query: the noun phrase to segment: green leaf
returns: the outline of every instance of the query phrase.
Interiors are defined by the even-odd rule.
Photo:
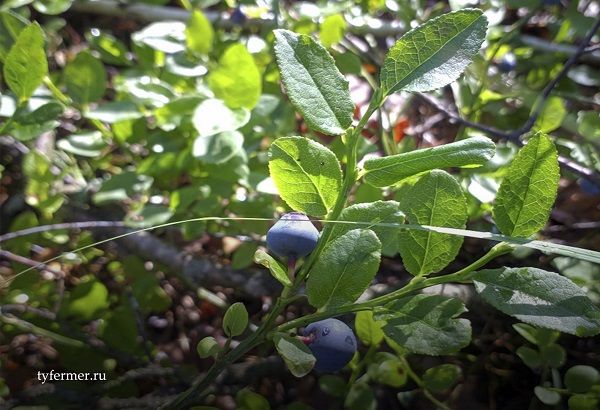
[[[99,156],[107,145],[99,131],[92,131],[86,133],[72,134],[60,140],[56,143],[57,147],[67,152],[86,157],[95,157]]]
[[[194,10],[190,15],[185,28],[185,34],[187,47],[192,51],[201,54],[207,54],[211,52],[213,46],[214,36],[214,31],[210,22],[204,14],[199,10]]]
[[[524,323],[518,323],[513,325],[514,329],[529,342],[538,346],[547,346],[553,343],[557,340],[561,333],[552,330],[534,327]]]
[[[319,378],[319,386],[322,391],[334,397],[340,398],[345,396],[346,392],[346,381],[339,376],[326,374]]]
[[[286,271],[286,267],[264,251],[259,249],[256,252],[254,256],[254,261],[258,264],[262,265],[269,269],[272,275],[276,279],[285,286],[291,286],[292,283]]]
[[[355,329],[358,337],[363,344],[378,346],[383,340],[384,334],[381,328],[381,324],[377,322],[373,319],[373,312],[369,310],[365,311],[358,311],[355,317]]]
[[[341,306],[355,301],[366,289],[374,277],[379,267],[381,243],[373,231],[364,229],[355,229],[329,242],[312,268],[307,283],[307,293],[310,304],[317,308]]]
[[[600,117],[597,112],[593,111],[579,111],[577,118],[577,131],[589,141],[596,141],[600,139]]]
[[[383,329],[384,333],[394,341],[412,353],[431,355],[445,355],[455,353],[470,343],[471,339],[471,328],[468,320],[455,318],[466,310],[461,300],[437,295],[429,295],[421,294],[413,296],[405,297],[375,309],[375,320],[385,322]]]
[[[585,365],[575,365],[567,370],[564,377],[564,383],[568,390],[574,393],[586,393],[591,389],[593,385],[600,381],[600,373],[593,367]]]
[[[468,216],[466,201],[459,184],[453,177],[441,170],[434,170],[423,176],[413,187],[408,190],[400,203],[400,207],[406,214],[408,222],[412,224],[458,228],[464,228]],[[415,276],[421,276],[440,271],[445,267],[456,257],[463,241],[462,237],[449,235],[430,231],[411,230],[399,233],[399,250],[406,269]]]
[[[94,57],[87,51],[82,51],[65,67],[64,72],[65,83],[70,97],[77,103],[83,105],[99,100],[104,94],[106,88],[107,74],[101,61]]]
[[[569,398],[568,402],[569,410],[597,410],[600,403],[600,399],[592,394],[574,394]]]
[[[38,23],[34,22],[29,25],[20,32],[18,37],[6,57],[3,69],[4,78],[9,87],[21,101],[27,100],[42,83],[44,78],[48,72],[48,66],[45,53],[44,44],[44,34]]]
[[[510,236],[527,237],[535,233],[545,225],[556,197],[560,175],[556,149],[549,137],[542,133],[538,133],[530,139],[526,146],[521,149],[509,167],[507,174],[501,184],[497,194],[493,210],[494,221],[502,233]]]
[[[348,82],[340,73],[335,65],[334,60],[324,48],[313,40],[310,36],[298,34],[285,30],[275,30],[275,53],[281,77],[291,102],[304,117],[308,125],[315,130],[330,135],[341,135],[351,125],[354,106],[349,93]]]
[[[92,197],[92,202],[96,205],[100,206],[110,202],[132,199],[134,200],[139,196],[146,193],[152,185],[154,179],[145,175],[138,175],[134,172],[128,171],[112,176],[107,180],[103,181],[99,190]]]
[[[541,386],[537,386],[534,388],[534,392],[537,398],[544,404],[552,406],[557,405],[560,401],[561,397],[559,393],[553,391]]]
[[[553,131],[560,126],[567,113],[564,102],[560,97],[549,97],[546,101],[543,109],[536,121],[533,129],[546,133]]]
[[[291,373],[296,377],[303,377],[311,371],[316,361],[310,350],[303,342],[298,339],[282,333],[276,333],[273,339],[274,345],[286,364]]]
[[[309,215],[318,216],[327,214],[333,207],[341,189],[342,177],[340,165],[334,153],[324,146],[307,138],[297,137],[282,137],[274,141],[269,151],[269,170],[280,195],[283,200],[294,210],[303,212]]]
[[[27,20],[18,14],[12,11],[7,11],[5,12],[0,12],[0,62],[4,62],[9,51],[23,29],[27,26],[28,22]]]
[[[345,399],[344,404],[344,409],[349,410],[377,410],[377,403],[374,392],[368,384],[364,382],[360,383],[353,383],[350,387],[348,394]]]
[[[128,53],[128,51],[124,43],[115,37],[107,33],[99,32],[97,28],[86,34],[86,39],[90,45],[90,47],[99,53],[102,60],[107,63],[112,65],[129,66],[131,65],[131,58]]]
[[[49,102],[39,106],[31,112],[21,111],[15,112],[15,121],[22,125],[29,125],[38,124],[54,120],[58,118],[63,113],[64,109],[63,105],[51,99]]]
[[[217,164],[224,163],[236,155],[243,147],[244,138],[242,134],[236,131],[226,131],[221,133],[208,136],[200,136],[196,138],[193,145],[192,154],[195,157],[206,163]]]
[[[208,99],[199,104],[192,117],[192,122],[201,137],[205,137],[227,131],[233,131],[238,129],[245,125],[250,119],[250,112],[244,108],[232,109],[228,108],[222,100],[216,99]]]
[[[36,0],[33,4],[34,8],[41,13],[49,15],[57,15],[62,13],[66,11],[72,6],[73,0]]]
[[[235,109],[242,107],[249,109],[254,108],[258,102],[262,89],[262,82],[260,73],[252,56],[243,44],[238,43],[228,47],[220,58],[218,66],[211,70],[208,79],[208,85],[214,93],[216,97],[224,100],[228,107]]]
[[[185,33],[186,27],[184,23],[179,21],[161,21],[150,24],[140,31],[132,34],[131,38],[133,42],[146,45],[155,50],[168,54],[172,54],[185,51],[186,34]]]
[[[323,45],[328,48],[342,40],[344,35],[346,31],[347,24],[344,18],[341,14],[334,14],[326,17],[321,25],[319,34],[320,40]]]
[[[477,292],[490,304],[504,313],[515,317],[521,321],[532,325],[555,330],[579,336],[591,336],[600,333],[600,309],[589,300],[584,291],[568,279],[555,273],[529,267],[530,268],[507,268],[483,270],[475,273],[472,278]]]
[[[243,303],[239,302],[236,302],[229,307],[225,314],[223,318],[223,329],[226,335],[230,337],[238,336],[242,334],[246,328],[248,324],[248,313]]]
[[[437,393],[442,393],[456,384],[462,375],[462,370],[459,366],[452,364],[443,364],[427,369],[422,378],[425,388],[430,391]]]
[[[99,314],[109,306],[108,291],[106,287],[100,282],[94,279],[91,279],[86,282],[80,284],[71,290],[67,298],[66,303],[63,303],[60,314],[65,317],[75,317],[83,321],[88,321],[98,317]]]
[[[519,357],[529,368],[533,369],[537,369],[541,366],[542,362],[538,351],[526,346],[520,346],[516,351],[516,353]]]
[[[103,104],[90,111],[84,112],[84,117],[88,119],[93,119],[112,124],[115,123],[127,120],[134,120],[143,117],[143,115],[139,110],[136,104],[130,101],[116,101],[104,104]]]
[[[247,388],[238,391],[236,395],[236,408],[239,410],[270,410],[271,408],[268,401],[264,397],[259,394],[253,392]]]
[[[399,91],[428,91],[442,87],[455,81],[470,63],[479,50],[486,36],[487,24],[487,19],[481,11],[476,9],[465,9],[437,17],[410,31],[400,38],[389,51],[384,61],[380,76],[382,89],[386,95]]]
[[[231,259],[231,265],[230,265],[232,269],[243,269],[249,267],[253,262],[253,258],[257,250],[258,244],[254,242],[243,242],[235,251]]]
[[[373,223],[373,225],[367,224],[334,224],[331,235],[331,240],[344,234],[349,231],[358,227],[373,230],[383,245],[382,252],[387,255],[393,255],[397,252],[398,246],[398,227],[372,226],[379,223],[399,224],[404,224],[404,215],[399,209],[399,203],[395,201],[374,201],[376,202],[356,204],[344,209],[338,219],[341,221],[358,222]]]
[[[436,147],[422,149],[386,157],[370,159],[364,162],[364,180],[373,186],[382,187],[393,185],[406,178],[433,169],[440,168],[481,166],[487,162],[495,155],[495,145],[488,137],[474,137]]]
[[[168,207],[163,205],[145,204],[142,208],[130,214],[126,217],[124,222],[129,226],[139,228],[146,228],[162,224],[168,221],[173,216],[173,212]]]
[[[217,355],[221,349],[219,345],[214,337],[208,336],[199,341],[196,348],[198,354],[200,358],[206,358]]]
[[[387,352],[377,352],[371,359],[367,369],[367,374],[370,379],[377,383],[386,385],[397,388],[401,387],[406,384],[408,375],[404,367],[404,363],[398,359],[395,355]]]

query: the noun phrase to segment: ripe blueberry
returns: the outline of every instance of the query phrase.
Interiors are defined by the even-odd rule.
[[[336,372],[343,368],[353,357],[357,349],[357,344],[355,336],[351,329],[345,323],[336,319],[330,318],[317,322],[313,323],[306,327],[304,334],[307,345],[316,359],[314,369],[321,372]]]
[[[319,238],[319,232],[311,222],[307,216],[301,213],[294,212],[283,215],[267,232],[267,247],[279,257],[290,257],[297,258],[306,256],[314,250]]]
[[[238,7],[237,7],[231,12],[230,16],[230,20],[235,24],[238,25],[242,25],[246,22],[247,18],[247,17],[242,10]]]
[[[514,54],[510,52],[508,52],[503,56],[498,64],[498,69],[502,72],[507,73],[513,71],[516,67],[517,62]]]

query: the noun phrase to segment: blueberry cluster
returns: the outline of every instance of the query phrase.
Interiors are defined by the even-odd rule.
[[[331,318],[310,324],[304,331],[304,340],[316,359],[315,370],[322,372],[336,372],[343,368],[352,358],[356,352],[357,346],[355,335],[347,325],[339,320]],[[267,232],[267,245],[270,251],[282,258],[294,259],[307,256],[314,250],[319,239],[319,233],[308,217],[302,213],[292,212],[282,216]]]

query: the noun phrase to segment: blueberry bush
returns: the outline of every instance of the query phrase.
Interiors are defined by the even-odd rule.
[[[600,256],[598,245],[600,174],[598,96],[598,4],[584,1],[316,2],[211,1],[9,0],[0,6],[0,142],[2,149],[0,196],[0,406],[197,409],[543,408],[596,409],[600,402]]]

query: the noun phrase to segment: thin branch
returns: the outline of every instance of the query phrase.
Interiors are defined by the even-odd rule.
[[[38,262],[29,258],[14,254],[8,251],[0,249],[0,256],[8,260],[26,265],[37,269],[41,271],[47,271],[51,273],[60,278],[64,276],[63,272],[52,268],[42,262]]]
[[[559,73],[549,82],[541,93],[541,97],[536,104],[533,112],[523,126],[509,134],[508,139],[517,139],[522,135],[530,131],[544,108],[545,102],[547,100],[554,88],[563,77],[565,77],[568,72],[581,56],[597,31],[600,27],[600,19],[597,19],[594,25],[587,34],[585,38],[577,48],[576,52],[568,59]]]
[[[476,129],[498,139],[506,139],[514,142],[519,145],[523,145],[520,137],[531,130],[542,111],[546,101],[559,81],[564,77],[576,62],[581,55],[585,52],[587,46],[600,26],[600,18],[590,30],[573,55],[567,61],[561,70],[545,87],[531,114],[527,120],[520,128],[507,132],[500,130],[496,128],[473,122],[463,118],[453,110],[444,107],[441,103],[431,96],[420,93],[418,94],[422,99],[452,120],[470,128]],[[576,174],[589,180],[600,187],[600,174],[597,172],[567,158],[559,156],[559,162],[562,167]]]
[[[56,320],[56,314],[52,312],[45,309],[35,308],[25,304],[6,304],[4,305],[0,305],[0,314],[8,314],[6,313],[15,314],[32,313],[42,318],[52,321]]]
[[[121,221],[85,221],[83,222],[73,222],[52,224],[39,226],[25,229],[0,235],[0,242],[2,242],[20,237],[29,235],[53,230],[68,229],[89,229],[122,227],[126,225]]]

